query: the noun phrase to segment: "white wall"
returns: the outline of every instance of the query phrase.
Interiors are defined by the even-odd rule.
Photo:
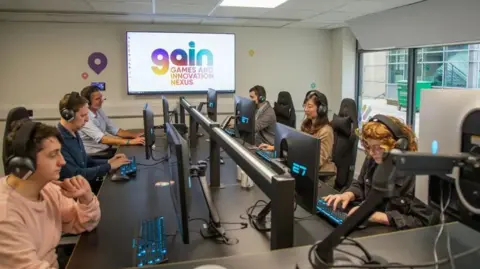
[[[313,81],[331,98],[330,58],[331,48],[330,31],[315,30],[218,27],[159,25],[83,24],[63,23],[0,23],[0,80],[2,81],[0,105],[0,118],[4,118],[9,108],[18,105],[23,105],[34,109],[35,118],[58,118],[58,101],[64,94],[74,90],[78,91],[93,81],[103,81],[107,83],[105,110],[112,116],[140,116],[140,107],[146,101],[155,104],[159,103],[159,97],[145,97],[127,96],[126,89],[125,31],[129,30],[154,31],[213,32],[231,32],[236,34],[236,87],[238,95],[248,95],[248,90],[257,83],[266,87],[269,100],[275,100],[279,91],[286,90],[291,92],[297,108],[301,108],[304,95]],[[108,67],[98,76],[87,65],[87,56],[96,51],[104,53],[108,59]],[[232,95],[228,95],[219,101],[219,111],[231,112],[233,103]],[[193,103],[205,100],[205,94],[188,97]],[[80,76],[84,71],[90,74],[86,81]],[[154,105],[154,110],[160,114],[161,106]],[[169,96],[172,103],[177,101],[178,96]],[[251,48],[256,52],[251,58],[248,52]]]

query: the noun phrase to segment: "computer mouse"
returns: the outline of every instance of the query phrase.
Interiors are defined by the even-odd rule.
[[[117,173],[115,174],[113,174],[110,179],[112,180],[110,181],[126,181],[130,180],[130,177],[126,175],[122,175]]]

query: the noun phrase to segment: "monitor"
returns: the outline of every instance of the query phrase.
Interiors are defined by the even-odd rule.
[[[177,220],[178,227],[184,243],[189,245],[189,231],[188,227],[189,223],[189,214],[191,199],[190,189],[191,189],[190,173],[189,150],[187,143],[172,124],[168,123],[166,125],[168,149],[168,162],[171,178],[170,191]]]
[[[239,96],[235,96],[234,99],[235,123],[235,129],[238,134],[243,140],[243,141],[252,145],[255,145],[255,119],[256,107],[255,103],[251,99]]]
[[[207,93],[207,114],[210,119],[215,122],[216,122],[217,118],[217,91],[213,89],[210,88]]]
[[[478,91],[467,89],[430,89],[422,92],[419,132],[419,152],[439,154],[456,154],[462,152],[471,152],[479,149],[480,145],[480,111],[480,95]],[[461,221],[471,227],[480,230],[480,216],[472,216],[460,202],[453,184],[441,180],[441,176],[416,176],[415,194],[417,198],[435,208],[440,209],[440,195],[441,191],[446,196],[452,190],[451,201],[445,212],[450,216]],[[459,178],[462,191],[471,204],[480,207],[480,203],[475,200],[476,193],[480,193],[480,183],[471,179],[469,175],[471,171],[456,168],[453,173],[447,176],[454,178]],[[443,197],[445,202],[447,197]]]
[[[296,201],[302,208],[315,215],[316,211],[318,184],[318,178],[320,158],[320,139],[292,128],[276,122],[275,133],[275,154],[284,161],[285,165],[289,167],[291,176],[295,178]]]
[[[156,32],[126,32],[127,83],[127,94],[132,95],[173,94],[181,94],[190,93],[203,94],[207,92],[209,88],[213,88],[220,92],[226,92],[231,93],[235,92],[235,35],[226,33],[178,33]]]
[[[143,110],[143,124],[145,140],[145,151],[146,159],[148,160],[153,157],[153,153],[152,148],[155,143],[154,121],[154,114],[147,103],[146,103]]]
[[[166,131],[166,123],[170,123],[169,105],[168,101],[165,96],[162,96],[163,115],[164,123],[165,133]]]

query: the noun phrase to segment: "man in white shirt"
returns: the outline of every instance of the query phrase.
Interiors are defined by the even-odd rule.
[[[80,135],[83,141],[87,154],[92,155],[100,155],[103,153],[112,154],[112,146],[123,145],[144,145],[145,141],[144,140],[143,133],[136,133],[121,129],[115,126],[102,109],[103,100],[105,100],[99,88],[95,86],[86,86],[81,92],[81,96],[88,100],[89,110],[89,120],[80,131]]]

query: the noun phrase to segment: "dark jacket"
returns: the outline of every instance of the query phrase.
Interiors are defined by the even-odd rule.
[[[438,214],[433,210],[415,197],[414,191],[415,183],[415,176],[398,176],[395,181],[395,194],[388,202],[377,209],[376,211],[385,212],[388,217],[390,225],[395,227],[398,229],[408,229],[437,224],[439,220]],[[359,175],[357,179],[353,181],[351,185],[345,192],[351,191],[355,196],[355,200],[360,202],[366,199],[372,187],[371,179],[377,166],[373,158],[366,157]]]
[[[274,111],[269,102],[265,101],[256,111],[255,124],[255,141],[256,145],[263,143],[273,145],[275,141],[275,134],[276,116]]]
[[[63,166],[60,173],[60,180],[78,175],[82,176],[89,181],[93,181],[100,177],[107,175],[111,168],[111,167],[107,160],[97,160],[93,159],[87,155],[82,141],[77,131],[75,137],[59,123],[57,127],[63,138],[61,152],[67,164]]]

